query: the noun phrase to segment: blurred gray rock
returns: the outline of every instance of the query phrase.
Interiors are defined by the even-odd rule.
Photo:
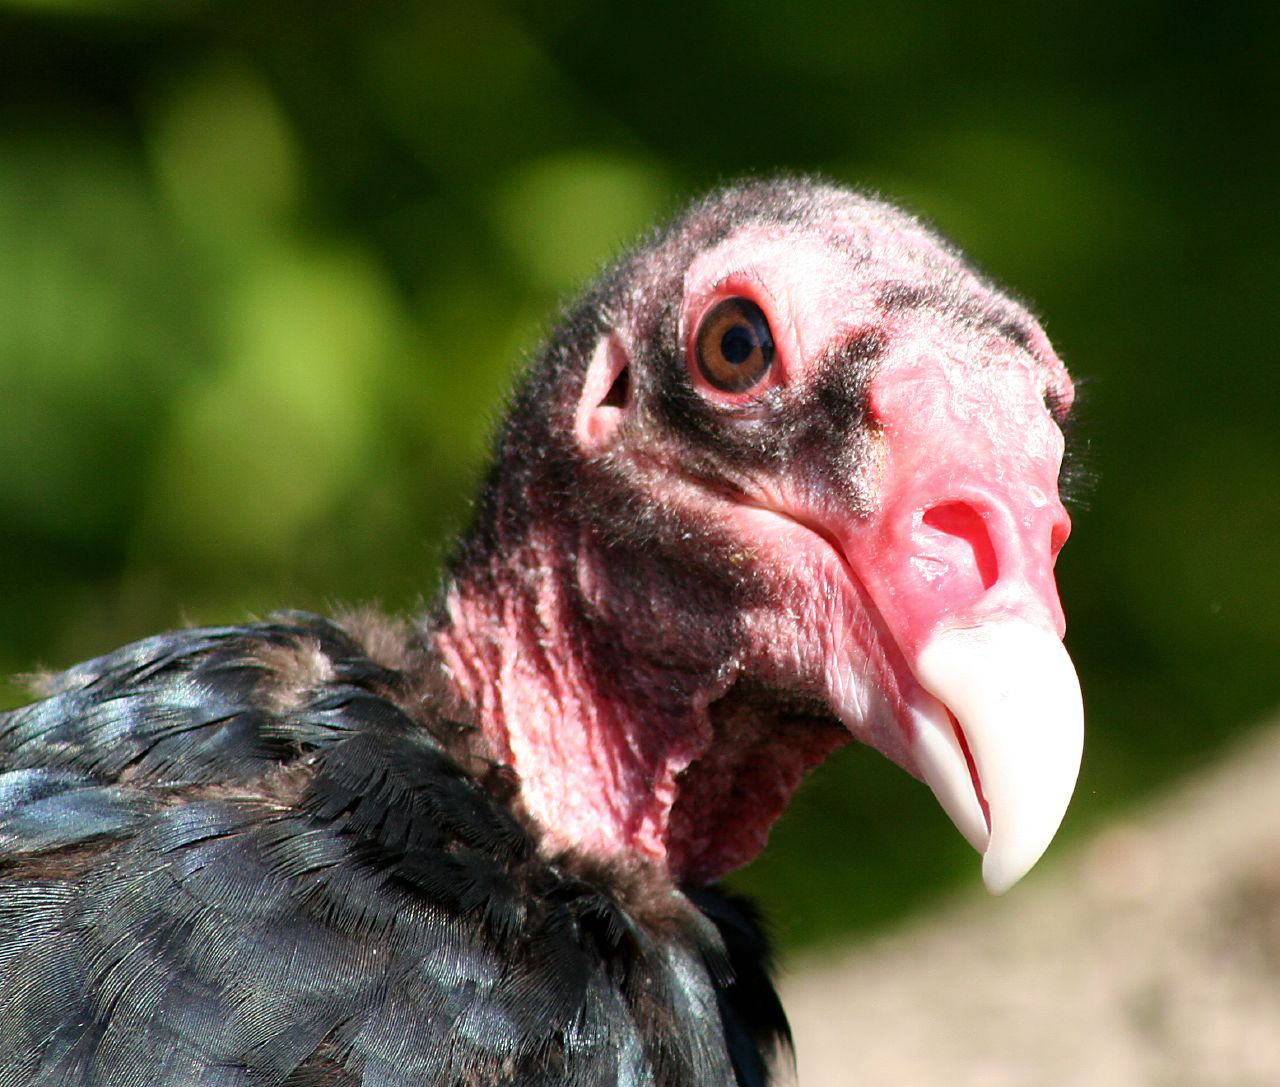
[[[1259,1087],[1280,1085],[1280,724],[1261,730],[1217,764],[1102,831],[1074,851],[1049,855],[1048,865],[1002,899],[967,898],[857,949],[795,962],[784,981],[783,997],[795,1030],[799,1083],[804,1087],[857,1084],[963,1087],[1134,1087]]]

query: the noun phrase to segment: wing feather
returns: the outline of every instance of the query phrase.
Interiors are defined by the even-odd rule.
[[[649,925],[606,879],[540,854],[536,837],[449,749],[459,727],[432,717],[342,629],[324,620],[294,615],[272,623],[181,632],[153,638],[79,666],[53,681],[48,697],[0,719],[0,1085],[315,1087],[523,1084],[757,1084],[737,1050],[744,1035],[722,993],[734,971],[719,928],[668,887],[667,922]]]

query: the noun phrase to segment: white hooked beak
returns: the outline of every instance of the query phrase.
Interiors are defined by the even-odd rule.
[[[925,643],[915,663],[916,678],[932,698],[916,708],[914,753],[920,773],[964,836],[983,856],[983,879],[990,892],[1000,894],[1014,885],[1040,858],[1061,824],[1078,776],[1083,746],[1083,708],[1078,678],[1061,640],[1052,632],[1022,619],[996,619],[974,627],[945,629]]]

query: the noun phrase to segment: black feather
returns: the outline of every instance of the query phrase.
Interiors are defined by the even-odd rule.
[[[0,863],[0,1084],[112,1087],[224,1084],[239,1087],[423,1087],[434,1084],[764,1084],[764,1053],[787,1032],[764,971],[767,956],[755,918],[739,903],[704,889],[691,898],[668,886],[660,923],[630,908],[599,872],[541,856],[536,838],[450,751],[465,731],[398,698],[405,677],[368,659],[340,627],[315,617],[291,616],[269,624],[174,633],[130,646],[64,673],[48,698],[0,718]]]

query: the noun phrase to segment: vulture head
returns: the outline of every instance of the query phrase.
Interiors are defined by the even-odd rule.
[[[1059,827],[1081,760],[1082,710],[1052,569],[1070,528],[1057,488],[1073,385],[1036,320],[915,219],[877,200],[823,184],[787,180],[732,187],[705,200],[616,262],[571,308],[520,384],[497,440],[496,460],[426,630],[456,701],[515,775],[520,808],[552,848],[604,858],[634,857],[689,885],[707,882],[754,857],[806,771],[849,739],[871,745],[926,783],[982,859],[987,887],[1003,892],[1035,863]]]

